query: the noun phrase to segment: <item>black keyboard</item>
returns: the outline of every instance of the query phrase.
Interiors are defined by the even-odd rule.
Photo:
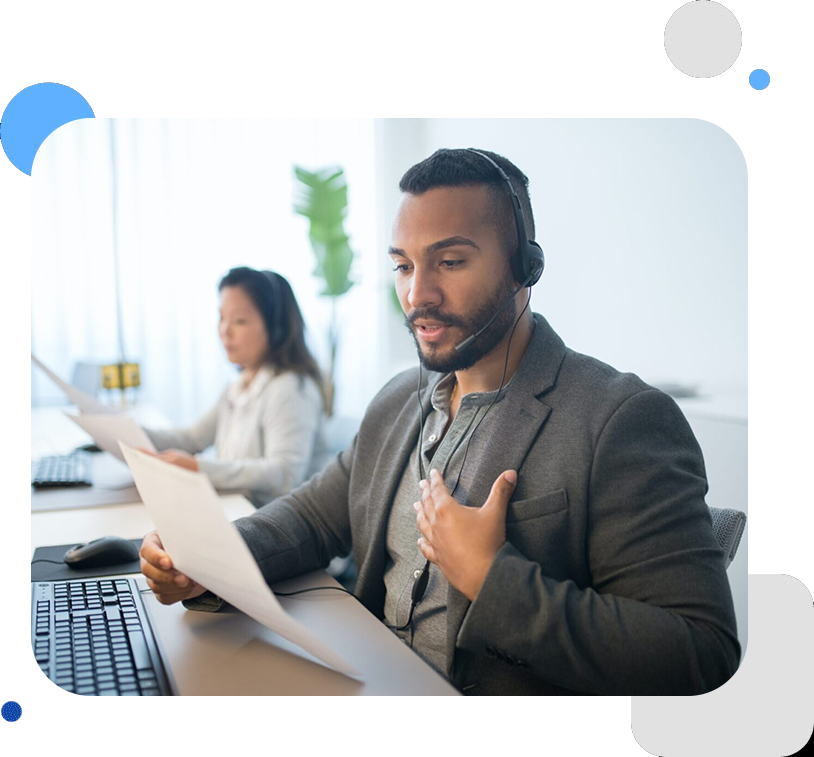
[[[75,452],[68,455],[60,456],[45,456],[32,464],[32,485],[37,488],[71,486],[92,486],[92,478],[91,465],[87,453]]]
[[[32,645],[37,662],[44,673],[61,688],[82,695],[171,695],[170,689],[135,581],[131,579],[32,582]]]

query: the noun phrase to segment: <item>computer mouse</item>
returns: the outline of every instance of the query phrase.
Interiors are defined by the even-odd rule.
[[[99,453],[102,451],[100,447],[94,443],[88,443],[77,447],[75,451],[93,453]]]
[[[129,541],[123,538],[114,536],[105,536],[85,544],[77,545],[65,553],[63,560],[69,567],[78,569],[104,567],[131,562],[138,559],[138,548]]]

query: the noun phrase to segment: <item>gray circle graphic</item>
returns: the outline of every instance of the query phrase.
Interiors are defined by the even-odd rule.
[[[680,7],[670,18],[665,29],[665,51],[672,64],[686,75],[697,78],[708,78],[717,76],[730,68],[739,56],[742,43],[741,27],[736,17],[724,6],[711,0],[694,0]]]

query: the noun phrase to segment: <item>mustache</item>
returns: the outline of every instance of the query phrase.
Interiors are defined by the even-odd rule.
[[[405,316],[405,324],[408,328],[412,328],[417,320],[421,319],[433,321],[447,326],[460,327],[467,327],[464,320],[451,315],[441,313],[435,310],[427,309],[416,309],[407,316]]]

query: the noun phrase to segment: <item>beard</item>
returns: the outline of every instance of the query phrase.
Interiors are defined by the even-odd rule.
[[[516,303],[511,301],[484,332],[462,352],[455,351],[454,346],[443,348],[433,344],[425,344],[423,350],[414,329],[414,322],[419,319],[433,320],[446,326],[460,328],[463,332],[459,342],[480,330],[499,309],[514,290],[513,278],[507,274],[489,298],[472,313],[463,317],[443,314],[431,309],[416,309],[404,321],[414,340],[419,359],[423,367],[430,371],[445,373],[468,370],[497,347],[512,326],[516,317]]]

